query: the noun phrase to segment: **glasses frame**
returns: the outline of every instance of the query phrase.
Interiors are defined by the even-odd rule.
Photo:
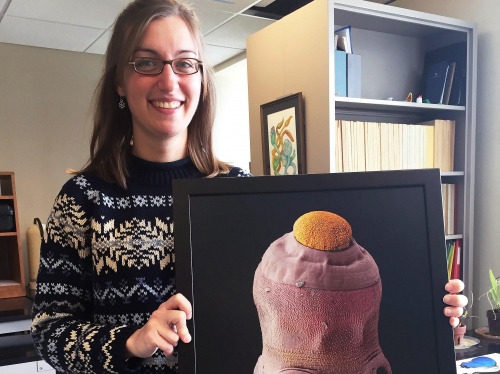
[[[202,67],[203,62],[195,58],[177,58],[170,60],[163,60],[156,58],[151,58],[143,57],[141,58],[137,58],[134,60],[128,62],[129,65],[133,65],[135,72],[136,72],[142,75],[158,75],[162,73],[166,64],[170,65],[174,73],[178,75],[192,75],[198,73]],[[146,73],[138,71],[136,65],[136,61],[141,60],[145,60],[145,59],[158,61],[163,64],[160,71],[156,73]],[[193,60],[197,62],[197,70],[192,73],[182,73],[175,71],[173,63],[179,60]]]

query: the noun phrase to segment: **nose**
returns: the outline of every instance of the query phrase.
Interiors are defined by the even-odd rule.
[[[170,92],[174,90],[178,85],[179,76],[173,72],[172,68],[170,64],[165,64],[163,71],[157,76],[158,78],[158,83],[157,83],[159,88],[168,92]]]

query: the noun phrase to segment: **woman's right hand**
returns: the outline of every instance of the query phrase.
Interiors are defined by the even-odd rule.
[[[468,301],[467,297],[463,295],[458,295],[459,292],[463,291],[464,287],[464,283],[458,279],[452,279],[445,285],[445,289],[451,294],[446,295],[443,300],[448,306],[444,308],[444,314],[449,317],[449,321],[452,326],[455,327],[459,324],[459,317],[463,315],[464,310],[463,308],[467,305]]]
[[[153,355],[157,349],[162,350],[167,357],[172,354],[175,346],[177,346],[179,339],[185,343],[191,342],[191,336],[186,325],[186,320],[191,319],[192,313],[192,307],[189,301],[181,294],[176,294],[160,305],[157,310],[153,312],[147,323],[141,328],[133,333],[126,342],[126,358],[133,357],[147,358]]]

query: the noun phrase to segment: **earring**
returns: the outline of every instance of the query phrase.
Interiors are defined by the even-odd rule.
[[[124,109],[126,105],[124,99],[124,97],[122,96],[120,96],[119,104],[118,105],[120,109]]]

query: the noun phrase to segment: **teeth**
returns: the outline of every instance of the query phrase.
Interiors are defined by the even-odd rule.
[[[171,109],[173,108],[177,108],[180,106],[180,102],[179,101],[167,102],[158,102],[156,101],[152,103],[157,107],[162,108],[167,108]]]

